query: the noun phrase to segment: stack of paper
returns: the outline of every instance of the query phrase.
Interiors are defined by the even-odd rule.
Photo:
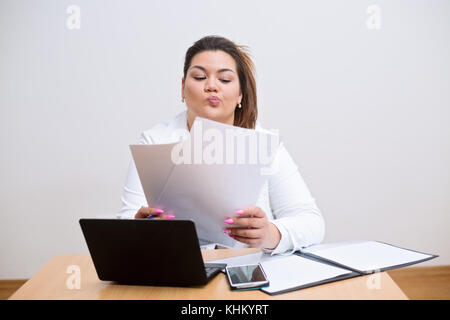
[[[223,233],[224,220],[238,209],[249,207],[255,204],[268,177],[279,145],[279,138],[272,133],[240,128],[197,117],[187,138],[180,142],[162,145],[130,145],[131,150],[147,201],[150,206],[163,209],[167,213],[174,213],[178,219],[190,219],[195,222],[198,238],[232,246],[237,242]]]

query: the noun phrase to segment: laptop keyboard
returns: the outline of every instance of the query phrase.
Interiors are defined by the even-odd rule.
[[[205,266],[205,270],[208,281],[209,280],[217,274],[221,272],[226,266],[226,264],[216,263],[206,263]]]

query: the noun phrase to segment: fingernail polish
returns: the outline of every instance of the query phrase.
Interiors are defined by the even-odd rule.
[[[244,213],[244,211],[242,210],[236,210],[235,213],[239,215],[245,214]]]
[[[232,234],[228,234],[231,238],[235,238],[236,237]]]
[[[175,217],[175,215],[170,214],[165,217],[165,218],[169,220],[176,218]]]
[[[225,229],[224,232],[226,234],[230,234],[231,232],[231,230],[227,229]]]
[[[155,209],[155,212],[158,214],[164,213],[164,210],[160,209]]]
[[[228,224],[233,224],[234,220],[233,222],[233,219],[229,218],[224,221],[224,222]]]

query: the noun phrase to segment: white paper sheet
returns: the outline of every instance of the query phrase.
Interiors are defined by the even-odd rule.
[[[254,253],[238,256],[222,259],[218,260],[208,261],[208,263],[226,263],[228,267],[241,265],[252,264],[256,264],[260,262],[263,256],[265,256],[263,252],[262,251]]]
[[[172,148],[179,143],[173,143],[171,144],[149,145],[130,145],[130,147],[132,154],[148,204],[153,207],[157,207],[156,201],[159,197],[174,166],[172,162],[170,161]]]
[[[237,242],[223,233],[223,229],[228,226],[224,221],[227,217],[234,216],[236,210],[255,205],[270,172],[271,164],[279,147],[279,141],[272,133],[240,128],[197,117],[187,139],[179,143],[163,145],[136,145],[130,146],[135,160],[137,170],[148,202],[153,206],[175,215],[177,219],[192,219],[195,223],[198,237],[202,239],[223,244],[232,247],[240,247]],[[174,146],[179,150],[184,150],[175,154],[179,156],[174,163]],[[219,150],[223,150],[222,163],[213,160],[221,158]],[[266,152],[264,157],[259,154],[261,145]],[[183,162],[175,163],[181,159],[191,159],[188,163]],[[211,145],[220,147],[214,149]],[[264,141],[267,145],[259,144]],[[228,149],[229,144],[234,147]],[[244,154],[240,151],[245,150]]]
[[[289,256],[279,256],[278,259],[263,259],[261,263],[269,279],[270,283],[270,286],[261,290],[268,293],[273,293],[284,290],[326,280],[351,273],[351,271],[328,265],[321,263],[295,255]]]
[[[233,266],[249,264],[256,264],[260,262],[268,278],[270,283],[268,287],[261,290],[268,293],[273,293],[317,282],[326,280],[351,273],[351,271],[321,263],[295,255],[274,255],[264,254],[261,252],[251,254],[207,262],[214,263],[227,263],[227,266]]]
[[[404,264],[425,259],[431,257],[432,255],[417,252],[400,248],[387,244],[375,241],[357,241],[355,242],[335,243],[328,245],[327,244],[316,246],[312,246],[303,250],[306,253],[311,253],[315,255],[361,271],[379,270],[385,268]]]

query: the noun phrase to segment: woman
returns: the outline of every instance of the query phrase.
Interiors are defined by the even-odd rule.
[[[181,90],[182,101],[187,104],[187,111],[182,112],[170,120],[162,122],[142,133],[139,144],[152,144],[171,143],[174,130],[181,129],[190,129],[197,116],[232,125],[250,129],[263,130],[257,123],[257,107],[256,86],[253,74],[254,65],[242,46],[238,46],[226,38],[215,36],[207,36],[197,41],[186,53]],[[224,221],[230,226],[223,231],[239,242],[254,247],[259,247],[272,254],[291,253],[301,248],[321,242],[324,236],[324,220],[299,172],[297,167],[282,144],[278,152],[279,170],[270,176],[256,204],[248,208],[236,208],[236,212]],[[165,216],[162,210],[153,208],[147,204],[133,160],[131,162],[122,199],[123,205],[117,218],[146,218],[152,215],[167,219],[175,218],[172,214]]]

